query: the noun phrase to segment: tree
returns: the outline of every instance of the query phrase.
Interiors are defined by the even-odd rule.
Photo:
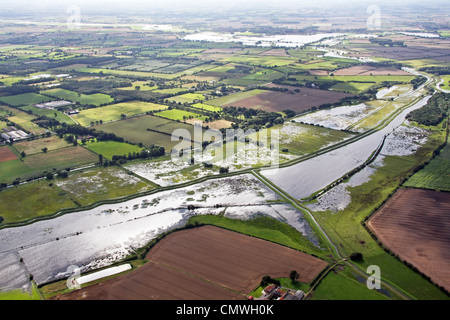
[[[350,259],[353,261],[361,261],[363,260],[363,256],[362,253],[356,252],[355,252],[350,255]]]
[[[54,178],[53,173],[49,172],[46,174],[46,179],[48,180],[52,180]]]
[[[43,152],[43,153],[47,153],[48,149],[49,148],[45,147],[41,149]]]
[[[26,155],[25,151],[22,151],[21,156],[22,158],[26,157]]]
[[[290,279],[292,283],[296,283],[300,277],[299,273],[295,270],[291,270],[289,276]]]
[[[98,158],[99,156],[99,164],[102,165],[103,163],[103,155],[101,154],[99,154]]]

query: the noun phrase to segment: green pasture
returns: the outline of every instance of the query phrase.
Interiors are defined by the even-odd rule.
[[[56,88],[57,89],[52,89],[44,91],[42,93],[56,98],[61,99],[67,100],[84,105],[89,105],[98,106],[114,102],[114,99],[108,95],[99,93],[87,95],[64,89]]]
[[[79,123],[84,126],[90,125],[93,122],[100,121],[104,122],[108,122],[123,119],[122,114],[128,117],[143,114],[147,112],[153,112],[167,109],[168,106],[151,103],[139,101],[132,101],[116,104],[114,104],[96,108],[82,110],[80,113],[73,117]]]

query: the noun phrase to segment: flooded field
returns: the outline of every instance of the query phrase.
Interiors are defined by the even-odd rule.
[[[390,133],[404,122],[406,115],[411,111],[419,108],[425,105],[430,97],[425,97],[409,108],[401,113],[388,125],[382,129],[361,139],[340,148],[319,156],[288,167],[276,169],[262,170],[261,173],[281,188],[293,196],[299,199],[305,198],[343,176],[366,161],[370,156],[380,145],[384,137]]]
[[[68,276],[67,268],[71,265],[78,265],[84,271],[106,266],[128,255],[162,233],[173,228],[183,226],[190,216],[200,214],[220,214],[226,209],[226,214],[237,218],[246,219],[256,213],[271,215],[281,220],[290,222],[306,236],[311,236],[309,226],[299,212],[288,206],[280,204],[270,204],[266,201],[280,200],[279,196],[250,174],[233,177],[217,179],[183,188],[161,192],[116,204],[102,205],[93,209],[68,214],[49,220],[40,221],[26,226],[0,230],[0,254],[18,257],[13,261],[14,269],[2,268],[0,272],[0,279],[17,278],[24,274],[24,268],[32,275],[37,284],[41,284]],[[198,209],[188,210],[188,205],[194,205]],[[19,258],[23,258],[23,264],[19,263]],[[18,286],[22,287],[25,283],[19,282]],[[247,211],[241,208],[251,208]]]

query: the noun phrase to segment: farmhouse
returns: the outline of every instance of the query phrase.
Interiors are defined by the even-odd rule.
[[[278,286],[274,284],[271,284],[264,289],[263,290],[261,299],[266,300],[301,300],[305,293],[301,290],[293,290],[288,288],[284,288],[280,286]]]

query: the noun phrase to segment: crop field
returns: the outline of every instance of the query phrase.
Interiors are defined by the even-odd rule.
[[[175,109],[170,109],[172,110],[166,110],[159,112],[155,113],[156,116],[158,116],[172,120],[177,121],[185,121],[189,119],[196,119],[202,121],[206,120],[206,116],[192,112],[188,111]]]
[[[235,102],[258,95],[267,91],[263,90],[255,89],[253,90],[247,91],[233,94],[223,97],[211,100],[205,101],[203,102],[206,104],[214,106],[220,107],[233,104]]]
[[[101,107],[83,110],[73,118],[77,121],[82,125],[85,126],[89,125],[93,122],[99,121],[106,122],[118,120],[122,119],[122,114],[128,116],[133,116],[143,114],[150,111],[155,111],[164,110],[168,108],[167,106],[145,102],[137,101],[131,101],[122,103],[109,105]]]
[[[57,110],[41,109],[28,105],[30,106],[24,106],[20,107],[21,110],[26,111],[30,111],[34,114],[38,116],[45,116],[51,118],[53,118],[58,121],[62,123],[73,124],[75,124],[73,120],[67,115]]]
[[[52,89],[41,92],[46,95],[60,99],[68,100],[74,102],[85,105],[89,105],[98,106],[114,102],[114,99],[108,95],[99,93],[87,95],[85,94],[80,94],[76,92],[64,89],[56,88],[58,89]]]
[[[403,260],[408,262],[430,277],[434,282],[448,290],[450,289],[450,269],[446,266],[450,265],[450,215],[450,194],[439,192],[415,189],[400,189],[369,221],[368,225],[374,232],[382,243],[396,254]]]
[[[172,133],[177,129],[186,129],[191,135],[186,137],[194,139],[194,126],[157,117],[149,116],[142,116],[124,120],[105,124],[93,127],[99,130],[113,133],[118,136],[122,137],[127,141],[137,144],[142,143],[145,147],[149,147],[152,145],[156,145],[164,147],[167,153],[175,146],[179,144],[179,141],[172,141]]]
[[[12,147],[17,150],[18,154],[24,152],[28,155],[39,153],[43,153],[43,148],[47,148],[47,152],[55,150],[72,146],[72,145],[67,143],[65,140],[61,139],[56,136],[52,136],[48,137],[34,140],[15,143]]]
[[[6,111],[11,112],[12,116],[8,117],[8,120],[20,126],[26,130],[35,134],[41,134],[46,132],[46,130],[45,129],[40,127],[36,124],[31,121],[31,120],[35,119],[35,116],[14,108],[5,106],[0,106],[0,109],[2,109]]]
[[[128,155],[131,151],[131,153],[135,152],[139,152],[143,149],[138,146],[126,143],[119,142],[113,141],[97,141],[93,142],[87,142],[85,146],[90,150],[98,154],[100,154],[104,157],[111,160],[114,155]]]
[[[299,113],[307,110],[315,106],[317,107],[326,103],[335,103],[348,96],[349,94],[336,92],[306,88],[297,88],[286,86],[281,87],[292,89],[290,93],[267,90],[258,90],[258,89],[247,92],[234,94],[230,96],[203,102],[206,104],[210,104],[216,106],[227,107],[232,106],[259,109],[270,112],[281,112],[284,110],[289,109]],[[298,93],[293,90],[300,89]]]
[[[372,76],[370,75],[379,76],[388,76],[392,75],[399,76],[397,75],[404,76],[411,76],[411,74],[405,71],[393,68],[379,68],[363,65],[357,65],[359,66],[354,66],[347,68],[337,70],[333,72],[335,76]]]
[[[202,101],[206,99],[205,98],[203,94],[195,93],[187,93],[181,95],[169,98],[168,100],[181,103],[192,103],[196,100]]]
[[[23,93],[25,94],[21,94],[12,96],[0,97],[0,102],[2,102],[8,105],[16,107],[25,105],[34,104],[39,104],[39,103],[52,101],[53,99],[50,98],[39,94],[33,93]]]
[[[44,172],[52,172],[58,169],[72,168],[80,166],[92,164],[98,162],[98,157],[97,155],[82,147],[78,146],[62,148],[43,153],[43,152],[30,155],[20,159],[3,162],[0,163],[0,181],[11,182],[17,178],[25,179],[43,175]]]
[[[431,161],[431,162],[405,182],[404,186],[408,187],[419,188],[431,189],[433,190],[450,191],[450,146],[447,140],[447,145],[442,149],[440,154]]]
[[[74,299],[83,297],[87,299],[149,299],[196,300],[200,299],[221,300],[243,299],[260,283],[262,276],[267,274],[273,277],[286,277],[293,268],[299,272],[301,282],[309,283],[327,266],[327,262],[304,253],[269,242],[212,226],[206,226],[198,228],[175,232],[161,240],[151,249],[146,258],[149,262],[134,271],[122,276],[59,297],[63,299]]]
[[[222,112],[223,109],[221,107],[209,105],[205,103],[195,103],[197,104],[192,104],[190,107],[202,110],[213,112]]]
[[[266,67],[270,67],[285,66],[297,61],[297,59],[290,57],[279,57],[271,56],[249,55],[233,55],[235,56],[225,57],[219,60],[225,62],[239,63],[253,65]]]
[[[12,160],[16,160],[17,158],[16,154],[12,151],[11,151],[9,147],[5,146],[4,147],[0,147],[0,163]]]

